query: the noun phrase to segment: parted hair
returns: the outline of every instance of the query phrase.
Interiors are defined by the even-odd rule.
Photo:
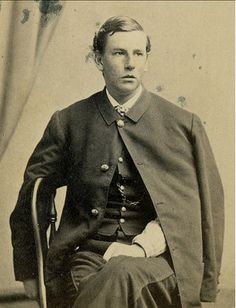
[[[101,26],[99,30],[95,35],[93,41],[93,52],[96,53],[103,54],[105,49],[106,41],[108,35],[112,35],[117,32],[121,32],[144,31],[143,27],[135,20],[129,17],[125,16],[115,16],[110,18]],[[151,50],[151,44],[149,36],[147,35],[146,51],[148,54]]]

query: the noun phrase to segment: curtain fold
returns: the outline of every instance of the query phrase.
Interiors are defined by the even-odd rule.
[[[0,1],[0,95],[0,161],[16,128],[25,105],[33,87],[43,56],[50,42],[65,6],[65,2],[57,0],[33,0],[29,1]]]

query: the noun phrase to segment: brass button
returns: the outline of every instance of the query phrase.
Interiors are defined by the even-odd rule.
[[[121,164],[123,162],[123,158],[121,157],[119,157],[118,160]]]
[[[123,120],[119,119],[118,121],[117,119],[117,126],[121,128],[124,127],[125,124]]]
[[[125,188],[122,184],[120,187],[120,190],[124,191]]]
[[[99,213],[99,211],[95,208],[94,207],[91,211],[91,212],[93,216],[97,216]]]
[[[119,221],[121,222],[119,223],[123,223],[121,224],[125,223],[125,219],[123,218],[122,217]]]
[[[107,164],[103,164],[102,166],[101,164],[101,171],[108,171],[109,170],[109,166]]]
[[[127,208],[126,210],[126,207],[122,206],[124,207],[121,207],[121,211],[124,212],[126,212]]]

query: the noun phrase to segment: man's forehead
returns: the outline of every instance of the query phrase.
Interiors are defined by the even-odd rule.
[[[106,47],[109,49],[114,49],[118,48],[123,49],[146,49],[147,38],[146,34],[142,31],[132,31],[128,32],[115,32],[114,34],[110,35],[107,36]]]

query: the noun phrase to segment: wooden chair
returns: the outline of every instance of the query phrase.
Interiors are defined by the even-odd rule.
[[[35,182],[33,191],[31,208],[32,214],[32,219],[34,234],[36,250],[38,270],[38,275],[39,297],[39,304],[40,308],[47,308],[46,291],[44,280],[44,256],[45,252],[43,248],[45,245],[44,240],[45,242],[45,237],[42,237],[42,227],[39,220],[38,210],[38,203],[39,193],[44,181],[43,182],[43,178],[37,178]],[[49,205],[50,208],[48,212],[49,214],[48,220],[50,229],[50,234],[48,238],[46,238],[46,244],[46,248],[48,248],[50,244],[56,233],[56,229],[57,213],[54,200],[55,195],[53,192],[50,196]]]

